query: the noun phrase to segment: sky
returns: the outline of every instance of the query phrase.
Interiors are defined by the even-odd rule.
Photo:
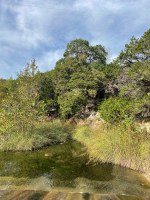
[[[108,62],[117,56],[120,51],[124,49],[124,45],[129,42],[130,39],[133,35],[138,38],[146,31],[150,28],[150,0],[0,0],[0,78],[7,78],[11,77],[16,78],[17,73],[24,68],[25,68],[26,64],[31,62],[31,60],[35,59],[40,71],[43,72],[53,69],[57,60],[62,57],[68,42],[72,40],[81,38],[89,41],[91,45],[101,44],[105,47],[109,54],[108,58]]]

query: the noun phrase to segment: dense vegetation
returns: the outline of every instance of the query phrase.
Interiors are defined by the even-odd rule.
[[[113,62],[107,64],[107,53],[105,49],[102,45],[91,46],[88,41],[81,39],[77,39],[70,42],[67,46],[62,59],[58,60],[54,69],[43,73],[39,72],[34,59],[24,70],[19,73],[17,79],[0,80],[0,149],[7,150],[30,150],[54,143],[66,141],[70,136],[72,129],[64,120],[70,119],[82,119],[86,120],[92,113],[96,112],[100,113],[99,123],[103,122],[105,124],[96,126],[90,125],[78,126],[75,130],[74,138],[85,144],[92,159],[106,162],[111,162],[138,169],[144,169],[142,164],[136,167],[137,163],[147,162],[150,149],[148,141],[150,141],[150,134],[146,131],[140,129],[137,122],[146,121],[150,121],[150,29],[139,39],[132,37],[129,43],[125,45],[125,48]],[[56,117],[62,121],[55,121]],[[150,166],[146,165],[149,170]],[[126,160],[131,163],[126,163]]]

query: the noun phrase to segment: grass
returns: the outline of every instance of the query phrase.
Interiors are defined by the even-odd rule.
[[[33,150],[41,148],[45,146],[51,145],[53,144],[62,143],[66,141],[70,138],[72,129],[71,125],[67,124],[64,123],[59,120],[56,120],[52,122],[41,122],[37,123],[35,127],[33,128],[32,132],[14,132],[10,130],[10,133],[0,135],[2,143],[1,141],[0,146],[0,150],[7,151],[22,151]]]
[[[111,125],[104,122],[93,123],[89,125],[87,123],[80,125],[74,126],[59,120],[55,120],[52,122],[47,122],[43,121],[36,123],[32,130],[24,132],[12,131],[16,129],[12,129],[6,134],[1,134],[0,137],[1,142],[0,145],[0,150],[5,151],[25,151],[38,149],[42,148],[42,147],[65,142],[73,137],[73,139],[77,140],[85,145],[87,149],[87,153],[89,154],[90,161],[98,162],[111,163],[117,164],[136,170],[145,172],[149,172],[150,168],[150,161],[149,163],[150,155],[150,135],[146,130],[142,130],[137,124],[126,121]]]
[[[126,124],[122,123],[114,125],[109,125],[102,122],[98,124],[79,126],[76,129],[73,137],[77,140],[85,145],[91,161],[97,162],[112,163],[116,164],[136,170],[145,172],[149,172],[150,168],[150,161],[149,163],[150,155],[150,135],[145,130],[141,130],[137,124]]]

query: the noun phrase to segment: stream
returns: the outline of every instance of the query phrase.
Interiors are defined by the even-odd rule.
[[[32,152],[0,152],[0,190],[33,190],[48,191],[56,189],[72,191],[79,192],[96,193],[109,194],[113,193],[116,194],[120,194],[135,195],[145,197],[150,197],[150,184],[145,180],[143,176],[135,171],[118,166],[110,164],[94,164],[88,161],[88,157],[85,153],[85,148],[80,144],[76,142],[69,142],[71,143],[55,145],[44,149]]]

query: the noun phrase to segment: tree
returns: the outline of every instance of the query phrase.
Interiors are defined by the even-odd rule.
[[[0,80],[0,104],[1,102],[5,97],[7,95],[9,91],[8,84],[7,85],[8,81],[7,80],[1,79]]]
[[[27,67],[22,71],[18,74],[17,85],[16,89],[15,90],[10,92],[3,100],[0,106],[0,126],[1,128],[0,133],[9,136],[9,134],[32,134],[34,128],[40,114],[41,110],[43,106],[42,102],[39,102],[39,96],[38,79],[38,75],[37,77],[38,70],[34,60],[30,63],[32,64],[27,64]]]
[[[140,108],[138,112],[134,114],[140,118],[150,118],[150,106],[149,102],[150,84],[150,30],[146,31],[141,38],[137,39],[134,37],[131,38],[130,43],[125,45],[125,49],[120,54],[117,59],[112,63],[120,66],[120,68],[119,73],[115,80],[113,80],[109,86],[110,89],[111,87],[111,94],[115,94],[115,96],[119,96],[121,98],[128,98],[130,102],[131,101],[133,100],[138,103]]]
[[[101,64],[106,65],[106,61],[107,53],[105,49],[102,45],[90,46],[88,41],[81,39],[77,39],[72,41],[67,45],[67,48],[64,54],[65,59],[66,58],[71,58],[69,57],[75,58],[79,61],[81,61],[89,64],[90,63],[97,63]]]
[[[107,54],[105,50],[101,45],[93,46],[89,46],[88,41],[79,39],[80,40],[75,40],[69,43],[65,52],[64,57],[57,62],[54,70],[53,81],[55,88],[56,95],[58,96],[58,103],[60,107],[60,111],[63,117],[69,117],[74,115],[81,111],[85,110],[87,105],[88,105],[90,101],[91,106],[91,110],[95,108],[96,101],[95,101],[100,91],[104,90],[103,82],[104,78],[104,74],[102,69],[106,64],[106,56]]]
[[[17,81],[12,79],[13,78],[10,78],[6,80],[4,79],[0,79],[0,105],[1,103],[5,97],[11,95],[9,94],[15,90],[17,85]]]
[[[69,91],[65,93],[58,97],[58,102],[60,106],[61,116],[64,118],[69,118],[74,115],[78,112],[80,112],[83,106],[86,102],[86,98],[85,97],[80,89],[74,89],[71,91]]]
[[[147,61],[150,61],[150,29],[147,31],[146,31],[140,39],[138,39],[133,36],[130,41],[130,43],[125,45],[125,47],[124,51],[121,52],[117,59],[118,63],[125,67],[128,66],[130,67],[131,65],[132,64],[137,62],[144,63]]]
[[[40,90],[39,93],[39,99],[40,101],[44,101],[45,105],[45,113],[49,115],[56,115],[54,116],[58,115],[58,106],[57,97],[55,93],[55,89],[52,79],[53,75],[53,71],[47,71],[49,72],[41,73],[39,75],[40,80],[39,85]]]

